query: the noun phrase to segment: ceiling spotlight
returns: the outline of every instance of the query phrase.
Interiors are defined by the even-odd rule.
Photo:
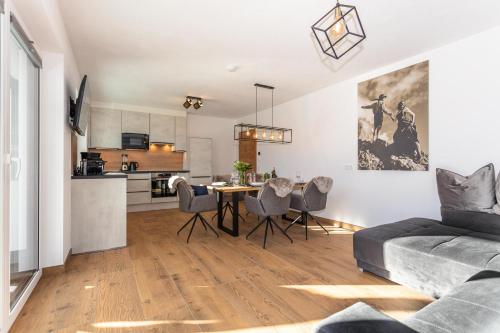
[[[186,101],[183,104],[183,106],[187,109],[193,104],[192,99],[190,97],[186,97]]]
[[[196,109],[198,109],[202,107],[203,105],[203,103],[201,99],[198,99],[194,105],[192,106]]]

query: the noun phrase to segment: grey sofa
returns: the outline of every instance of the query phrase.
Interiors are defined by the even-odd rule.
[[[416,218],[366,229],[354,233],[354,255],[360,268],[398,283],[418,290],[428,295],[438,298],[446,294],[454,287],[459,285],[475,274],[483,270],[491,270],[500,271],[500,216],[493,214],[463,211],[446,210],[442,209],[442,221],[420,218]]]
[[[451,292],[419,311],[413,316],[401,322],[397,321],[392,318],[381,313],[364,303],[358,303],[321,321],[314,330],[315,333],[440,333],[493,333],[500,332],[500,272],[492,271],[483,271],[476,274],[463,284],[454,288]]]

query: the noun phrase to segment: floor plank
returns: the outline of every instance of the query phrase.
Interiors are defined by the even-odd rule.
[[[412,314],[432,301],[430,298],[368,273],[359,273],[352,255],[352,232],[328,225],[331,235],[314,226],[309,227],[309,240],[305,240],[303,226],[295,226],[288,232],[294,240],[293,244],[276,230],[275,235],[269,235],[267,249],[262,249],[264,227],[247,240],[243,237],[258,221],[251,215],[240,227],[242,236],[234,238],[220,231],[220,238],[196,225],[190,243],[186,244],[187,230],[177,236],[176,231],[190,216],[175,210],[128,213],[128,246],[122,249],[72,256],[65,272],[43,276],[12,328],[11,332],[210,332],[242,333],[267,332],[309,332],[316,322],[359,301],[363,301],[399,319]],[[211,213],[204,216],[209,220]],[[277,221],[284,226],[287,222]]]

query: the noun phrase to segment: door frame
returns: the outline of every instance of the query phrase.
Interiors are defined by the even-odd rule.
[[[0,258],[1,262],[0,271],[0,332],[7,332],[10,328],[21,311],[42,276],[42,269],[40,266],[40,218],[38,213],[38,270],[30,280],[27,286],[13,308],[10,310],[10,252],[9,248],[10,238],[10,205],[6,202],[10,196],[10,174],[11,170],[10,157],[10,68],[9,69],[10,59],[11,15],[14,12],[11,1],[7,0],[4,5],[4,11],[0,16],[0,106],[2,110],[0,117],[0,189],[0,208],[2,213],[0,215],[0,225],[2,226],[0,230]],[[40,114],[39,113],[38,122],[38,133],[39,137],[38,146],[38,174],[39,176],[38,189],[40,186]],[[38,76],[38,108],[40,113],[41,105],[41,67],[40,65]],[[40,208],[40,197],[38,197],[38,211]]]

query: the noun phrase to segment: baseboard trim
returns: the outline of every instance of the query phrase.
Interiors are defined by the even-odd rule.
[[[174,209],[179,207],[179,203],[177,202],[167,202],[163,203],[157,203],[145,204],[133,205],[127,206],[127,213],[136,212],[140,212],[158,210],[170,209]]]
[[[55,275],[63,273],[66,271],[68,261],[72,254],[72,250],[71,247],[67,254],[63,264],[55,266],[47,267],[42,268],[42,274],[45,275]]]
[[[321,224],[326,224],[332,226],[344,229],[355,232],[359,230],[365,229],[363,228],[365,227],[358,226],[350,223],[339,221],[334,220],[322,217],[316,216],[313,215],[314,218],[319,220]],[[291,209],[292,212],[297,213],[296,211],[292,210]]]

